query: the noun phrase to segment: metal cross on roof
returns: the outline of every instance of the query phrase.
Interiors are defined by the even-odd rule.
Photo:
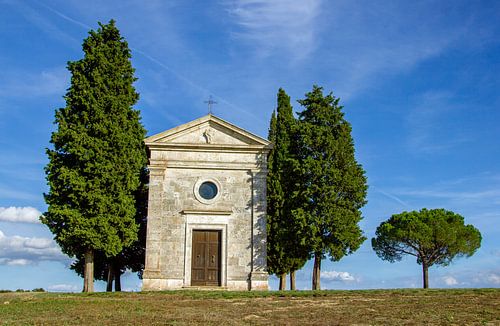
[[[211,114],[212,114],[212,106],[213,104],[217,104],[218,103],[214,100],[213,99],[211,95],[210,95],[208,100],[203,102],[208,104],[208,113]]]

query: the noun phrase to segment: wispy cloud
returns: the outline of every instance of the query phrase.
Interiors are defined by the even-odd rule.
[[[36,201],[40,200],[42,196],[41,194],[37,195],[31,192],[20,190],[12,189],[12,187],[4,186],[0,185],[0,197],[2,197],[5,199],[27,200],[32,201]]]
[[[0,96],[5,97],[21,97],[26,98],[44,96],[63,95],[69,84],[69,72],[61,66],[56,68],[48,69],[39,72],[35,72],[4,70],[4,71],[0,78],[0,82],[2,86],[0,89]]]
[[[205,96],[212,95],[218,102],[223,104],[242,113],[251,118],[255,118],[254,113],[239,106],[233,103],[221,95],[189,77],[160,59],[135,46],[130,46],[132,52],[138,54],[154,64],[158,67],[167,72],[201,96]],[[161,39],[155,43],[155,47],[161,47],[165,46],[169,48],[175,47],[173,43],[179,44],[179,36],[169,32],[166,39],[165,35],[171,26],[164,26],[165,22],[169,20],[167,14],[169,7],[161,2],[149,2],[140,6],[137,10],[144,10],[149,17],[154,20],[155,26],[150,32],[159,33],[157,37]],[[43,3],[38,4],[65,21],[84,29],[89,30],[93,28],[81,20],[73,17],[53,7]],[[31,94],[36,94],[48,89],[59,89],[58,94],[61,94],[61,89],[49,81],[44,83],[36,84],[37,85],[43,85],[40,90],[35,89]],[[78,8],[83,10],[88,6],[85,4],[77,3]],[[164,94],[155,94],[155,97],[161,98],[162,104],[164,100]],[[105,6],[100,10],[112,11],[113,7]],[[68,85],[69,73],[66,72],[66,79],[64,85]],[[145,89],[145,93],[149,95],[149,98],[153,97],[152,93]],[[24,87],[18,87],[21,91],[27,90],[26,84]],[[183,48],[183,56],[190,50]],[[10,87],[15,89],[18,85],[15,84]],[[141,41],[142,38],[137,41]]]
[[[407,196],[422,197],[444,199],[451,199],[457,201],[466,201],[470,202],[475,201],[483,201],[493,199],[500,199],[500,189],[494,189],[474,191],[457,191],[434,189],[424,189],[420,190],[403,190],[399,191],[399,194]]]
[[[406,207],[410,207],[410,205],[401,199],[397,196],[381,189],[372,185],[371,188],[385,196],[389,198]]]
[[[38,4],[47,9],[61,18],[79,26],[88,30],[90,30],[92,27],[78,20],[72,18],[59,11],[54,8],[49,6],[42,2],[38,1],[36,1]]]
[[[13,8],[17,10],[24,18],[43,32],[48,36],[52,38],[57,39],[72,46],[78,46],[81,42],[76,38],[74,37],[63,28],[61,28],[56,24],[40,12],[37,7],[23,1],[7,1],[7,5],[9,5]],[[47,8],[47,6],[37,1],[35,2],[41,5]]]
[[[492,250],[491,253],[492,255],[500,258],[500,249],[494,249],[496,250]]]
[[[234,32],[233,36],[247,42],[247,44],[253,47],[259,56],[267,56],[274,53],[283,51],[287,52],[288,56],[296,59],[300,59],[307,56],[314,51],[316,47],[317,31],[316,19],[321,11],[321,0],[308,0],[301,1],[279,0],[268,1],[266,0],[235,0],[227,3],[228,11],[235,23],[239,27],[238,31]]]
[[[444,199],[457,202],[468,203],[476,203],[481,202],[490,206],[494,206],[500,204],[500,179],[497,174],[486,172],[462,176],[457,178],[440,180],[436,182],[423,187],[403,188],[394,188],[389,191],[399,198],[417,197],[419,198],[438,199]],[[487,213],[482,211],[482,214]]]
[[[66,262],[70,259],[63,254],[58,246],[52,239],[44,238],[13,236],[7,236],[0,230],[0,264],[7,265],[27,265],[36,264],[42,261],[55,261]]]
[[[443,19],[445,5],[434,4],[430,6],[428,2],[415,2],[411,4],[396,1],[386,2],[382,5],[376,2],[362,1],[329,1],[325,10],[328,14],[328,18],[324,22],[323,32],[320,36],[322,43],[323,50],[329,51],[329,55],[317,60],[314,64],[324,69],[328,69],[338,95],[345,100],[355,96],[361,96],[363,90],[377,87],[388,77],[409,72],[420,64],[445,52],[456,44],[465,42],[464,38],[473,38],[468,32],[468,21],[448,19]],[[425,17],[425,23],[422,23],[422,17]]]
[[[471,223],[481,231],[484,237],[499,237],[498,221],[500,220],[500,182],[494,173],[476,173],[478,174],[461,176],[454,179],[446,179],[425,185],[406,187],[401,187],[389,188],[388,192],[399,198],[405,202],[411,203],[413,209],[419,209],[423,207],[432,208],[444,208],[458,213],[464,217],[467,224]]]
[[[187,85],[196,90],[200,93],[206,95],[206,96],[210,95],[214,97],[219,103],[223,103],[230,107],[242,112],[251,117],[255,117],[252,113],[230,102],[221,96],[216,94],[210,90],[202,86],[181,74],[180,74],[171,68],[157,59],[142,51],[136,48],[130,48],[135,52],[141,55],[150,61],[154,63],[163,69],[167,71],[183,82]]]
[[[27,223],[40,223],[39,217],[41,216],[41,212],[35,208],[31,207],[0,207],[0,221],[16,222]]]
[[[420,95],[418,98],[418,104],[411,108],[407,117],[406,122],[408,133],[407,143],[409,147],[409,151],[414,154],[433,154],[445,151],[469,140],[466,136],[460,135],[458,131],[448,128],[446,133],[442,132],[446,124],[459,111],[463,109],[462,105],[453,102],[454,97],[452,93],[435,91],[431,91]]]

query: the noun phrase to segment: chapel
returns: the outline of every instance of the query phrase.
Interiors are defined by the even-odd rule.
[[[144,139],[149,152],[149,169],[150,175],[149,188],[145,270],[143,276],[143,291],[206,287],[217,287],[235,290],[268,290],[268,276],[266,268],[266,194],[267,156],[271,146],[270,142],[211,114],[198,119]]]

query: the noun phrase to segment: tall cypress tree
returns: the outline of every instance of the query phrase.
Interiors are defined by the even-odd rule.
[[[55,235],[55,239],[65,253],[71,256],[85,257],[84,292],[93,292],[93,265],[94,251],[100,251],[107,257],[113,257],[137,240],[138,226],[134,218],[136,212],[134,194],[139,185],[140,173],[147,159],[144,143],[145,130],[141,124],[139,111],[132,108],[139,98],[133,86],[134,70],[130,61],[131,55],[127,43],[121,36],[112,19],[107,25],[99,24],[97,31],[91,30],[83,43],[84,58],[67,64],[71,75],[71,85],[65,96],[66,106],[56,110],[55,121],[58,129],[52,133],[51,141],[53,148],[47,150],[49,161],[46,170],[49,192],[44,196],[49,208],[42,220]]]
[[[299,208],[295,210],[295,215],[307,221],[308,243],[310,253],[314,258],[313,283],[312,290],[320,289],[320,282],[321,260],[327,256],[333,261],[337,261],[358,249],[365,239],[358,225],[362,218],[360,209],[366,204],[367,182],[363,168],[355,159],[355,152],[350,123],[346,120],[338,99],[331,94],[324,96],[321,87],[313,86],[313,90],[305,95],[305,99],[298,101],[305,108],[299,115],[299,133],[296,150],[299,161],[300,181],[300,188],[298,194]]]
[[[276,217],[278,210],[278,206],[277,204],[280,197],[281,187],[275,177],[275,150],[273,147],[268,156],[267,194],[267,266],[269,274],[275,274],[279,277],[283,272],[280,263],[282,252],[280,245],[278,233],[279,229],[278,221]],[[276,141],[276,114],[274,110],[270,121],[270,125],[268,135],[268,140],[275,145]],[[279,289],[282,290],[282,278],[280,278],[280,282]]]
[[[296,238],[294,220],[291,214],[293,203],[293,187],[295,181],[293,177],[293,158],[290,151],[291,147],[291,139],[295,124],[290,98],[280,87],[277,98],[277,118],[273,112],[270,126],[269,139],[275,145],[269,156],[268,195],[268,270],[280,277],[280,290],[285,290],[286,280],[286,274],[291,271],[291,287],[294,288],[294,271],[300,268],[305,262],[305,258],[298,259],[298,245]]]

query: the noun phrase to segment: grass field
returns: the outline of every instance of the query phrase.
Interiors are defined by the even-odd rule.
[[[238,325],[393,325],[407,324],[412,325],[500,325],[500,289],[406,290],[329,291],[263,292],[191,291],[127,293],[63,294],[53,293],[0,293],[0,324],[73,325],[77,324],[94,325],[110,324],[115,325]]]

